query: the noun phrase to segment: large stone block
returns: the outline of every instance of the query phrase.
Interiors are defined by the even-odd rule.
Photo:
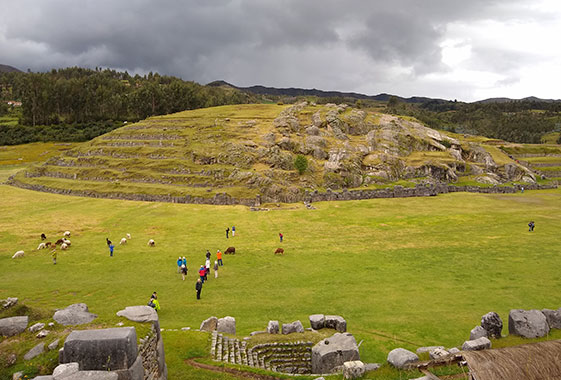
[[[388,363],[394,367],[400,369],[404,369],[408,367],[408,364],[416,362],[419,360],[419,357],[414,353],[410,351],[403,348],[397,348],[389,352],[387,359]]]
[[[285,324],[282,325],[282,334],[301,333],[305,332],[302,323],[298,320],[293,322]]]
[[[310,322],[311,328],[317,330],[321,329],[325,327],[325,315],[323,314],[315,314],[309,316],[309,320]]]
[[[80,371],[63,378],[62,380],[120,380],[119,376],[116,372],[104,371]],[[58,380],[60,379],[55,379],[53,380]]]
[[[503,323],[499,315],[495,312],[490,312],[482,316],[481,321],[481,327],[487,331],[487,337],[500,338],[503,326]]]
[[[138,355],[136,360],[130,368],[126,370],[120,370],[116,371],[119,380],[144,380],[144,369],[141,355]]]
[[[217,328],[218,322],[218,318],[214,316],[212,316],[202,322],[200,326],[200,331],[215,331]]]
[[[550,329],[561,329],[561,308],[556,310],[546,309],[542,309],[542,312],[545,316]]]
[[[484,337],[480,337],[480,338],[473,340],[465,341],[463,345],[462,346],[462,350],[467,351],[473,351],[487,349],[491,348],[491,342],[488,338]]]
[[[344,379],[355,379],[359,378],[363,376],[365,372],[365,366],[363,362],[358,360],[356,361],[348,361],[344,363],[343,364],[343,375]]]
[[[0,319],[0,335],[4,336],[9,337],[22,333],[27,328],[28,322],[28,316],[19,316],[15,317],[5,318]]]
[[[97,315],[90,313],[86,304],[82,303],[73,304],[64,309],[56,311],[53,318],[57,323],[64,325],[79,325],[89,323],[95,319]]]
[[[343,317],[336,315],[326,315],[325,318],[325,327],[328,328],[332,328],[342,333],[342,332],[346,332],[347,326],[345,319]]]
[[[139,322],[153,322],[158,321],[158,315],[154,308],[146,305],[141,305],[139,306],[129,306],[124,309],[117,312],[117,316],[124,317],[132,321]]]
[[[269,321],[267,327],[266,332],[270,334],[278,334],[280,330],[279,321],[274,320],[270,320],[272,321]]]
[[[72,331],[65,341],[62,353],[62,363],[78,362],[82,370],[95,370],[112,371],[131,368],[137,358],[138,352],[136,330],[132,327],[125,327],[121,328],[114,328],[95,330]]]
[[[44,348],[45,344],[44,343],[40,343],[27,352],[24,356],[24,360],[30,360],[36,357],[44,352]]]
[[[56,380],[56,378],[62,378],[70,375],[79,371],[79,363],[73,362],[69,363],[61,364],[55,368],[52,375],[55,379]]]
[[[475,326],[470,332],[470,340],[474,340],[483,337],[488,337],[488,331],[486,330],[481,326]]]
[[[532,310],[512,309],[509,314],[509,333],[515,335],[527,338],[533,338],[546,336],[549,332],[549,326],[545,315],[540,310]]]
[[[358,348],[356,341],[352,334],[348,333],[335,333],[334,335],[317,343],[312,349],[312,373],[330,373],[335,368],[348,361],[360,360]]]
[[[218,319],[217,328],[215,329],[219,332],[227,333],[235,335],[236,333],[236,323],[235,318],[234,318],[230,316],[226,316],[226,317]]]

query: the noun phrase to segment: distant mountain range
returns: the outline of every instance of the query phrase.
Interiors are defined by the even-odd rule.
[[[0,64],[0,73],[11,72],[20,72],[22,71],[12,66]]]
[[[247,87],[239,87],[222,80],[218,80],[207,84],[207,86],[226,86],[250,93],[261,95],[284,96],[306,96],[329,97],[342,97],[356,99],[364,99],[380,101],[388,101],[392,96],[403,102],[410,103],[423,103],[430,102],[445,103],[451,101],[438,98],[420,97],[417,96],[406,98],[395,95],[384,93],[376,95],[368,95],[352,92],[326,91],[315,89],[289,88],[281,88],[269,87],[258,85]],[[519,100],[522,101],[561,102],[561,100],[543,99],[531,96],[522,99],[500,98],[491,98],[474,102],[475,103],[501,103]]]

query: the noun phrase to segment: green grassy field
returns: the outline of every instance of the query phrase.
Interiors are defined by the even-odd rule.
[[[449,347],[461,345],[483,314],[491,310],[499,313],[506,325],[510,308],[557,308],[561,305],[560,250],[561,190],[527,191],[523,194],[496,195],[456,193],[427,198],[385,199],[315,204],[317,210],[308,210],[299,205],[289,205],[267,212],[252,212],[246,207],[167,204],[69,197],[23,190],[2,185],[0,189],[0,298],[16,296],[25,304],[49,311],[83,301],[100,317],[95,323],[111,325],[117,321],[114,313],[128,305],[145,304],[153,290],[158,292],[161,305],[160,320],[164,329],[197,328],[202,320],[212,315],[236,317],[238,336],[264,328],[271,318],[284,323],[300,319],[307,326],[307,316],[315,313],[338,314],[347,319],[349,331],[364,342],[360,349],[362,361],[383,363],[388,352],[397,346],[412,349],[420,346],[441,344]],[[171,379],[222,378],[188,366],[182,361],[189,356],[206,356],[207,335],[200,333],[165,332],[164,340]],[[196,300],[194,286],[196,269],[203,263],[206,248],[213,253],[235,245],[237,254],[225,257],[218,279],[211,278],[204,287],[201,302]],[[35,251],[42,231],[53,241],[66,230],[72,231],[72,249],[60,253],[57,266],[53,265],[47,251]],[[133,234],[127,246],[116,246],[114,257],[110,258],[105,241],[106,236],[116,243],[127,233]],[[189,269],[187,281],[183,282],[175,270],[177,256],[186,256]],[[224,229],[236,225],[236,237],[226,240]],[[25,259],[11,260],[13,252],[25,249]],[[536,222],[536,232],[528,233],[526,225],[530,219]],[[285,256],[272,255],[277,246],[285,249]],[[394,371],[376,378],[397,378]],[[149,249],[147,241],[154,238],[157,246]],[[286,237],[282,245],[278,240],[279,231]]]

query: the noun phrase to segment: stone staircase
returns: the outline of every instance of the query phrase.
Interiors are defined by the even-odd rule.
[[[249,348],[246,341],[241,341],[236,338],[230,338],[214,331],[212,334],[211,353],[213,360],[233,364],[242,365],[264,369],[282,373],[293,374],[310,374],[312,369],[311,359],[311,355],[313,343],[301,341],[293,342],[277,342],[259,344]]]

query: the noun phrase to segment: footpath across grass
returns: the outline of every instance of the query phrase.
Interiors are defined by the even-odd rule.
[[[308,327],[308,316],[315,313],[338,314],[347,319],[349,329],[361,343],[361,359],[367,362],[384,362],[389,351],[397,346],[409,349],[430,345],[458,346],[469,337],[469,332],[489,310],[499,312],[507,328],[508,311],[513,308],[534,309],[561,307],[561,256],[559,227],[561,220],[561,190],[527,191],[522,194],[475,194],[457,193],[425,198],[382,199],[314,204],[317,210],[308,210],[298,205],[291,209],[254,212],[243,206],[217,206],[135,202],[63,196],[23,190],[2,185],[0,192],[0,298],[19,297],[22,303],[53,312],[72,303],[83,302],[104,321],[112,322],[116,312],[126,306],[146,304],[151,293],[157,290],[162,308],[159,314],[163,329],[198,328],[202,320],[212,315],[220,317],[228,315],[236,317],[238,335],[244,336],[255,330],[263,330],[271,318],[286,323],[299,319]],[[184,359],[208,354],[207,337],[195,332],[174,336],[174,332],[164,332],[166,355],[172,379],[191,379],[188,371],[197,371],[203,379],[207,372],[184,365]],[[217,280],[212,276],[203,289],[200,302],[195,297],[196,270],[203,263],[206,248],[215,256],[217,249],[225,250],[229,245],[236,248],[236,256],[226,255]],[[53,265],[47,250],[36,250],[42,232],[53,242],[70,229],[72,245],[68,251],[60,252],[57,265]],[[176,266],[177,256],[186,256],[189,270],[186,281],[182,281]],[[114,257],[110,257],[105,240],[108,236],[116,245]],[[236,225],[236,237],[225,239],[225,229]],[[133,235],[125,247],[117,244],[127,232]],[[25,258],[16,260],[10,258],[18,250],[25,250]],[[277,247],[285,248],[284,257],[272,254]],[[530,234],[526,225],[532,219],[537,228]],[[150,237],[157,242],[154,248],[146,246]],[[284,243],[278,241],[278,232],[284,233]]]

